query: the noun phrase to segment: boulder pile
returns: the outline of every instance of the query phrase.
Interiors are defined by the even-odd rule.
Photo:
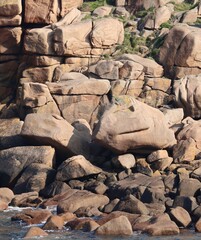
[[[116,7],[102,4],[91,11],[90,2],[62,0],[34,1],[9,0],[0,2],[0,211],[6,210],[8,206],[33,207],[34,209],[26,209],[12,217],[12,221],[22,220],[26,225],[43,223],[42,227],[31,227],[24,237],[47,236],[50,230],[63,231],[67,228],[86,231],[101,235],[131,236],[135,230],[154,236],[179,234],[182,228],[192,228],[201,233],[201,67],[200,60],[201,32],[199,22],[201,11],[201,2],[188,3],[184,1],[134,1],[116,1]],[[181,7],[189,7],[184,11],[175,11]],[[49,210],[56,206],[56,214]],[[171,29],[163,27],[172,24]]]

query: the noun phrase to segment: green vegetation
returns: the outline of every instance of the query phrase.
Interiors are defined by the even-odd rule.
[[[124,41],[122,45],[117,46],[117,50],[119,50],[119,54],[130,53],[135,53],[139,52],[140,45],[141,46],[145,46],[146,44],[146,40],[145,38],[140,36],[134,35],[131,33],[127,31],[125,31],[124,37]]]
[[[93,1],[85,1],[81,7],[80,8],[81,11],[86,12],[91,12],[95,10],[97,8],[101,6],[108,5],[114,5],[115,1],[113,0],[97,0]]]
[[[174,4],[176,3],[172,2],[174,5],[174,9],[176,12],[187,11],[197,6],[197,4],[193,4],[186,2],[185,2],[178,4]]]
[[[171,29],[173,26],[173,24],[171,20],[170,20],[166,22],[161,24],[160,27],[161,28],[166,28]]]

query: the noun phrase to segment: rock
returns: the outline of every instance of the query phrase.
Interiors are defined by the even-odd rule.
[[[83,228],[85,231],[90,232],[94,231],[101,225],[97,224],[94,220],[89,221],[85,222]]]
[[[67,12],[68,13],[72,8],[75,8],[79,7],[83,4],[83,0],[62,0],[61,5],[61,16],[65,16]]]
[[[0,26],[20,26],[22,22],[22,18],[21,15],[15,15],[17,16],[12,17],[14,16],[0,16]]]
[[[194,197],[182,196],[176,196],[173,203],[173,208],[180,207],[184,208],[188,213],[190,213],[195,209],[198,207],[196,200]]]
[[[136,165],[137,172],[144,174],[148,176],[153,176],[153,171],[150,166],[146,161],[144,158],[140,158],[142,159],[138,159]]]
[[[128,12],[124,7],[116,7],[115,12],[114,13],[119,16],[129,18],[130,16],[129,10]]]
[[[22,23],[21,22],[22,19],[20,15],[22,11],[22,4],[20,0],[13,0],[15,1],[10,1],[2,2],[0,8],[0,26],[18,26]]]
[[[201,218],[196,222],[195,227],[195,229],[197,232],[201,232]]]
[[[151,164],[151,168],[154,170],[164,171],[166,169],[170,166],[173,161],[173,158],[171,157],[166,157],[168,158],[163,158],[156,161]]]
[[[200,129],[201,123],[200,121],[195,121],[190,118],[186,118],[183,122],[184,123],[184,127],[183,128],[179,133],[177,137],[178,141],[177,145],[174,146],[173,151],[173,158],[176,159],[174,160],[179,162],[186,161],[191,161],[195,159],[197,154],[199,155],[199,153],[201,150],[201,144],[199,136]]]
[[[33,163],[38,163],[47,164],[47,166],[52,166],[53,161],[55,152],[53,148],[48,146],[24,146],[22,147],[15,147],[0,151],[0,170],[1,174],[0,178],[1,186],[6,186],[10,185],[13,181],[15,181],[19,178],[22,171],[24,169]]]
[[[183,179],[180,183],[178,189],[178,195],[181,196],[186,196],[188,197],[195,196],[196,192],[200,189],[201,189],[201,184],[199,180],[190,178],[191,179]]]
[[[125,95],[129,95],[134,97],[137,98],[140,94],[142,90],[143,84],[144,82],[140,80],[131,81],[129,80],[125,81],[123,80],[119,80],[111,82],[111,91],[113,96]]]
[[[66,26],[78,21],[78,23],[81,16],[81,11],[80,11],[76,8],[72,8],[61,20],[57,22],[52,24],[52,28],[54,29],[64,25]]]
[[[1,129],[0,136],[0,148],[1,150],[11,148],[13,147],[25,145],[25,141],[24,140],[20,135],[21,130],[23,123],[20,119],[16,118],[11,118],[13,119],[0,119],[0,131]]]
[[[111,60],[100,60],[95,66],[91,66],[89,69],[89,71],[95,74],[99,77],[103,79],[105,79],[114,80],[119,79],[119,67],[123,65],[120,62]]]
[[[6,59],[5,62],[0,63],[0,101],[4,100],[8,101],[13,95],[16,87],[17,85],[17,81],[15,77],[16,76],[19,65],[19,63],[17,59],[15,60],[7,61]]]
[[[76,215],[72,213],[68,212],[64,213],[59,215],[58,216],[62,217],[64,222],[68,222],[76,218]]]
[[[139,200],[133,196],[131,195],[124,200],[119,201],[117,205],[116,205],[114,210],[117,211],[123,211],[134,214],[147,215],[149,214],[149,212],[147,208],[144,204],[144,203]]]
[[[25,23],[31,23],[44,24],[48,24],[52,23],[57,22],[57,11],[59,6],[58,5],[58,1],[54,0],[49,0],[45,2],[40,0],[39,0],[36,2],[32,0],[27,0],[25,4],[25,15],[24,19]],[[37,8],[37,12],[36,10]]]
[[[53,81],[56,67],[58,66],[56,65],[51,65],[53,66],[41,67],[30,67],[26,69],[22,72],[22,77],[20,79],[20,84],[26,83],[29,82],[36,82],[45,83],[46,81],[50,82]]]
[[[111,13],[112,9],[110,6],[102,6],[97,8],[93,11],[93,15],[98,17],[102,17],[107,16]]]
[[[8,188],[0,188],[0,200],[4,202],[9,204],[12,200],[14,198],[14,194],[12,190]]]
[[[125,79],[138,80],[136,79],[143,80],[144,78],[144,71],[143,73],[144,68],[143,65],[137,62],[130,60],[125,60],[121,62],[123,63],[123,65],[119,70],[119,78],[127,80]]]
[[[155,19],[155,29],[159,28],[161,24],[167,22],[171,17],[171,12],[169,7],[165,6],[163,6],[159,7],[157,10],[156,8]]]
[[[122,22],[118,21],[117,19],[111,18],[103,18],[95,21],[94,20],[93,26],[93,30],[91,34],[91,43],[93,47],[98,48],[108,48],[116,44],[122,44],[124,39],[124,30]],[[107,26],[107,28],[104,27]]]
[[[186,24],[176,24],[170,31],[167,37],[166,38],[164,43],[160,50],[160,62],[165,68],[167,72],[171,73],[171,71],[174,65],[181,67],[188,67],[192,68],[196,67],[200,67],[199,54],[200,56],[199,46],[201,30],[195,27],[191,27]],[[188,47],[190,44],[191,48],[188,48],[188,51],[185,51],[187,45]],[[170,52],[169,50],[171,47],[172,51]]]
[[[155,151],[148,155],[147,159],[146,159],[148,163],[152,163],[159,160],[164,158],[168,158],[168,152],[165,150],[159,150]]]
[[[60,81],[74,80],[78,80],[81,82],[79,83],[83,83],[80,81],[85,81],[90,80],[88,77],[81,73],[77,72],[64,72],[66,73],[62,73],[60,80]],[[68,83],[66,82],[66,84],[70,84]],[[87,90],[90,91],[90,90],[91,89]],[[73,83],[72,81],[70,82]],[[64,82],[63,84],[65,84]]]
[[[201,116],[201,102],[200,104],[201,89],[200,85],[201,79],[201,74],[200,74],[196,76],[192,75],[186,76],[180,80],[176,81],[175,80],[174,87],[175,98],[177,106],[182,107],[184,110],[185,116],[191,116],[192,118],[199,119]]]
[[[12,221],[17,221],[21,220],[27,224],[29,225],[32,224],[37,224],[42,223],[42,222],[47,220],[51,215],[51,212],[47,210],[35,210],[27,209],[25,210],[24,210],[20,213],[16,215],[11,218]]]
[[[185,12],[182,16],[181,22],[184,23],[193,23],[197,21],[198,13],[198,8],[196,7],[190,10]]]
[[[179,227],[188,227],[191,222],[191,218],[189,214],[184,208],[180,207],[175,207],[177,208],[172,209],[170,213],[170,218],[171,216],[172,220],[176,222]]]
[[[112,105],[109,109],[105,111],[102,117],[96,127],[93,134],[93,139],[105,146],[117,152],[121,153],[138,151],[142,150],[146,147],[147,152],[149,148],[154,149],[160,149],[170,147],[175,144],[175,140],[173,132],[167,127],[164,117],[162,113],[156,109],[152,108],[147,105],[140,102],[133,98],[125,96],[121,96],[116,99],[116,103]],[[162,132],[166,132],[166,134],[162,134]],[[145,117],[142,117],[144,113]],[[124,124],[120,123],[124,122]]]
[[[104,211],[105,213],[109,213],[113,212],[114,209],[119,202],[120,200],[117,198],[113,199],[115,200],[110,201],[110,203],[109,203],[104,207]]]
[[[65,199],[65,198],[61,201],[58,203],[57,210],[58,213],[69,212],[74,212],[80,208],[81,207],[85,208],[90,207],[98,207],[103,206],[109,203],[109,201],[108,197],[104,196],[105,195],[95,194],[84,190],[80,191],[74,190],[73,194],[69,197]]]
[[[134,155],[130,154],[123,154],[125,155],[120,155],[116,157],[112,158],[112,162],[115,167],[118,168],[129,169],[134,167],[136,162],[135,159]]]
[[[99,235],[106,235],[127,236],[131,236],[133,234],[132,227],[127,217],[123,216],[122,216],[112,219],[98,228],[96,231],[96,234]]]
[[[50,167],[47,167],[49,166],[43,164],[33,163],[34,164],[30,164],[24,171],[19,179],[15,185],[14,189],[13,189],[16,194],[19,194],[25,192],[34,192],[32,191],[40,192],[40,190],[44,189],[46,185],[50,184],[54,179],[56,174],[56,171]]]
[[[84,208],[86,207],[81,207],[75,211],[76,216],[79,217],[100,217],[102,214],[103,213],[99,211],[97,207],[90,207]],[[101,206],[100,208],[102,208]]]
[[[174,125],[179,124],[181,124],[182,120],[183,120],[184,116],[183,108],[170,109],[166,108],[161,108],[160,110],[162,111],[165,117],[167,122],[170,127],[174,127]]]
[[[123,54],[122,56],[117,59],[117,60],[121,61],[123,60],[132,61],[136,63],[141,64],[144,68],[144,70],[145,76],[152,77],[162,77],[163,75],[163,67],[158,64],[153,60],[146,58],[141,57],[135,54]]]
[[[67,181],[73,179],[75,179],[91,175],[94,175],[100,173],[102,170],[99,168],[93,165],[83,156],[79,155],[80,156],[75,156],[70,158],[66,160],[58,167],[57,171],[56,180],[61,181]]]
[[[145,232],[151,235],[152,236],[172,235],[176,235],[180,233],[180,231],[176,224],[172,221],[170,219],[168,215],[166,214],[164,214],[160,216],[155,218],[156,219],[151,220],[151,223],[146,227]]]
[[[44,113],[55,114],[60,115],[60,112],[55,102],[50,93],[48,88],[45,84],[37,83],[24,83],[22,86],[21,92],[21,96],[19,98],[18,106],[20,111],[20,115],[24,118],[27,114],[32,113]]]
[[[59,149],[69,154],[76,155],[83,154],[84,156],[88,155],[89,144],[80,133],[75,129],[65,120],[61,117],[57,115],[41,114],[30,114],[26,116],[22,130],[21,135],[28,138],[33,140],[33,141],[42,143],[54,146],[57,149]],[[40,125],[37,124],[40,123]]]
[[[55,55],[55,53],[53,49],[53,31],[48,25],[47,27],[39,28],[33,28],[29,30],[26,30],[26,32],[24,38],[24,49],[25,53],[35,53],[43,55]]]
[[[14,206],[23,207],[32,206],[36,206],[41,202],[38,202],[39,198],[38,192],[30,192],[28,193],[24,193],[15,195],[11,202],[11,205]]]
[[[104,183],[94,180],[95,181],[91,180],[93,181],[88,181],[84,186],[85,189],[89,191],[93,192],[97,194],[101,194],[103,195],[106,191],[108,188]]]
[[[43,227],[43,230],[61,230],[63,228],[64,224],[64,219],[62,217],[58,216],[54,215],[56,216],[50,216],[47,220]]]
[[[90,19],[89,21],[85,21],[77,23],[74,23],[67,26],[61,26],[54,30],[54,51],[55,51],[57,55],[77,55],[75,56],[90,55],[91,53],[90,36],[89,36],[92,30],[92,22]]]
[[[44,236],[44,237],[49,235],[47,234],[49,233],[47,233],[40,228],[38,227],[31,227],[27,232],[24,237],[25,238],[39,237]]]
[[[0,54],[18,54],[20,53],[20,49],[21,37],[22,31],[21,27],[15,27],[13,28],[1,28],[1,32],[0,47]]]
[[[159,188],[154,188],[150,186],[151,187],[146,187],[143,193],[142,194],[141,198],[140,198],[143,203],[160,203],[160,204],[165,202],[165,193],[163,189]]]
[[[166,205],[165,207],[164,203],[157,202],[153,202],[151,203],[145,204],[145,205],[147,208],[149,212],[149,216],[155,216],[162,215],[166,210]]]
[[[1,16],[13,16],[21,14],[22,10],[22,5],[20,0],[10,0],[6,1],[3,1],[0,6],[0,10]]]
[[[75,230],[82,230],[87,231],[86,226],[87,228],[87,224],[89,228],[89,223],[92,222],[95,224],[95,228],[97,228],[99,226],[96,222],[89,218],[85,218],[81,219],[80,218],[76,218],[72,220],[67,222],[68,223],[64,226],[66,227],[70,227],[70,229]]]
[[[7,209],[8,207],[8,203],[3,200],[0,199],[0,211],[3,211]]]
[[[108,103],[108,99],[105,95],[101,96],[93,95],[54,95],[54,98],[59,107],[64,118],[65,119],[70,123],[72,123],[78,119],[85,119],[90,125],[92,127],[99,117],[101,115],[103,106]]]
[[[72,126],[78,131],[90,142],[91,140],[92,135],[92,131],[90,126],[88,122],[84,119],[79,119],[75,120],[72,124]]]
[[[40,191],[40,195],[46,198],[50,198],[56,195],[61,194],[69,190],[70,189],[69,185],[63,182],[57,181],[55,181],[53,182],[48,185],[43,189]]]
[[[110,82],[107,80],[88,79],[86,80],[81,79],[81,80],[76,79],[74,80],[63,81],[56,83],[47,83],[48,88],[49,88],[51,94],[62,95],[102,95],[107,94],[110,89]]]
[[[112,184],[110,184],[110,187],[108,191],[107,192],[109,197],[116,198],[120,198],[130,193],[131,194],[136,193],[136,191],[139,187],[143,187],[145,191],[146,188],[151,188],[154,192],[154,190],[157,191],[164,192],[164,184],[162,180],[161,176],[159,176],[151,177],[140,173],[136,173],[128,177],[127,178],[117,182],[115,182]],[[145,198],[147,199],[145,200],[151,200],[149,199]]]

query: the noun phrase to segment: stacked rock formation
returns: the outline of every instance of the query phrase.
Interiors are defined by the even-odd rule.
[[[200,202],[201,140],[200,136],[201,122],[201,102],[200,39],[200,28],[177,22],[173,28],[160,35],[164,40],[160,49],[158,62],[134,52],[119,53],[119,49],[125,44],[124,40],[126,28],[133,30],[134,26],[140,31],[159,30],[162,23],[169,20],[173,13],[171,1],[136,1],[135,12],[141,7],[145,9],[156,8],[155,13],[137,22],[126,21],[123,25],[121,13],[125,17],[131,16],[129,12],[119,7],[126,6],[125,1],[117,1],[117,7],[113,13],[111,6],[100,6],[89,16],[77,9],[82,5],[82,1],[52,0],[45,1],[35,0],[12,0],[0,2],[0,188],[0,210],[7,209],[8,205],[23,207],[30,206],[40,208],[36,210],[26,210],[11,219],[22,220],[27,224],[37,224],[45,221],[43,228],[31,228],[27,233],[26,237],[37,235],[47,235],[47,230],[62,230],[64,226],[74,229],[82,229],[94,232],[99,235],[131,235],[138,230],[153,235],[169,235],[178,234],[181,228],[187,228],[193,225],[200,233]],[[57,205],[57,215],[53,215],[49,210],[40,210]],[[201,2],[195,6],[196,12],[200,11]],[[161,12],[164,18],[159,18]],[[92,216],[99,216],[98,220]]]

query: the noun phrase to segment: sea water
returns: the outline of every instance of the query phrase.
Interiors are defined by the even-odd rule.
[[[134,232],[132,236],[128,237],[108,237],[102,236],[104,237],[97,236],[93,233],[90,233],[77,230],[73,231],[66,228],[66,229],[58,231],[49,231],[47,237],[42,237],[32,238],[34,239],[55,240],[53,239],[64,240],[119,240],[201,240],[201,234],[193,232],[195,230],[188,230],[181,231],[180,235],[173,236],[151,237],[145,234],[141,234],[140,232]],[[8,240],[6,239],[15,240],[19,240],[23,238],[25,234],[31,226],[38,226],[40,227],[44,224],[35,225],[31,225],[27,226],[21,222],[15,222],[11,221],[11,217],[18,213],[18,212],[24,210],[21,208],[10,208],[5,211],[0,213],[0,240]]]

